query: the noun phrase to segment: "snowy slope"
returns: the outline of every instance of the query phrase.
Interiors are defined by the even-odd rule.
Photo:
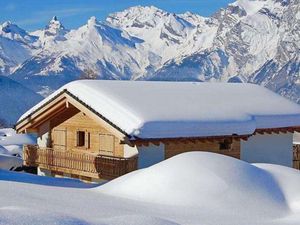
[[[42,97],[31,90],[16,82],[4,76],[0,76],[0,120],[4,122],[4,125],[9,126],[14,125],[18,117],[31,107],[43,99]]]
[[[298,32],[299,26],[299,1],[275,1],[270,0],[264,1],[254,1],[242,0],[234,3],[216,13],[213,18],[218,21],[218,30],[215,36],[210,36],[214,40],[213,47],[205,50],[171,60],[162,67],[157,70],[154,75],[146,79],[159,80],[187,80],[245,82],[253,82],[267,87],[297,102],[299,101],[299,92],[298,81],[300,73],[299,54],[300,37]]]
[[[6,74],[10,74],[13,70],[13,68],[17,66],[29,58],[37,51],[37,47],[35,43],[38,37],[32,36],[25,31],[9,21],[8,21],[0,25],[0,75]]]
[[[143,50],[140,50],[136,47],[143,41],[129,35],[124,31],[111,27],[104,23],[97,21],[95,17],[91,17],[85,25],[75,30],[68,32],[58,41],[50,42],[49,38],[41,37],[42,43],[46,40],[48,44],[44,45],[43,50],[30,59],[26,61],[21,65],[15,69],[12,77],[32,89],[41,93],[43,86],[49,86],[53,91],[65,83],[79,78],[85,70],[90,70],[102,79],[130,79],[133,74],[137,75],[150,64],[149,59]],[[54,79],[58,82],[53,82]]]
[[[202,17],[191,13],[189,13],[178,15],[167,12],[152,6],[150,7],[144,7],[138,6],[116,13],[112,14],[107,18],[107,22],[117,27],[127,31],[131,35],[141,38],[145,41],[143,46],[146,51],[151,51],[155,54],[161,57],[161,64],[162,64],[169,60],[182,55],[190,54],[195,51],[205,48],[209,48],[212,44],[212,39],[208,37],[213,36],[216,31],[217,26],[211,22],[211,19]]]
[[[33,32],[29,34],[11,23],[2,25],[4,31],[0,32],[0,70],[35,91],[45,96],[49,94],[67,82],[83,77],[87,71],[91,72],[94,78],[102,79],[147,80],[173,80],[239,82],[248,82],[262,85],[297,102],[300,98],[299,78],[300,70],[299,56],[300,52],[299,22],[300,18],[299,0],[239,0],[218,11],[211,17],[204,17],[188,12],[181,14],[170,13],[152,6],[137,6],[129,8],[121,12],[111,13],[104,22],[99,22],[93,17],[84,25],[77,29],[69,31],[55,16],[44,29]]]
[[[300,173],[293,169],[275,165],[259,164],[253,165],[228,157],[211,153],[199,152],[191,152],[174,157],[149,168],[137,171],[121,177],[101,186],[96,187],[73,180],[42,177],[5,171],[0,170],[0,193],[6,193],[1,196],[0,211],[0,224],[33,224],[54,224],[67,225],[84,224],[117,225],[216,225],[298,225],[300,218],[300,195],[299,191]]]

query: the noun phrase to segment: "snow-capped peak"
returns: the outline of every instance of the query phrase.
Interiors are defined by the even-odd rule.
[[[202,17],[198,17],[194,16],[190,13],[178,15],[164,11],[153,6],[135,6],[127,9],[121,12],[114,13],[109,15],[106,21],[110,25],[126,31],[132,36],[138,37],[144,40],[146,44],[144,48],[161,57],[160,63],[163,63],[172,58],[178,56],[183,55],[187,52],[196,51],[203,46],[210,47],[209,39],[199,37],[199,35],[206,33],[212,33],[206,29],[205,19]],[[198,29],[198,24],[202,28]]]
[[[165,80],[238,81],[260,83],[270,86],[277,91],[283,93],[287,90],[300,101],[300,89],[297,85],[291,91],[289,84],[295,84],[294,79],[299,73],[299,43],[297,34],[299,21],[299,0],[237,0],[220,10],[212,17],[205,17],[189,12],[181,14],[170,13],[152,6],[135,6],[120,12],[112,13],[104,22],[98,21],[95,17],[91,17],[86,24],[69,32],[65,28],[56,16],[51,19],[45,29],[31,33],[30,37],[39,36],[39,41],[29,46],[14,40],[13,47],[11,41],[1,37],[23,32],[8,22],[1,26],[0,47],[4,46],[4,56],[0,55],[0,73],[22,77],[34,75],[49,75],[58,74],[75,79],[83,71],[92,70],[103,79],[148,79]],[[289,69],[281,69],[283,65],[289,65]],[[15,45],[21,47],[16,51]]]
[[[26,31],[19,27],[15,24],[10,21],[7,21],[0,25],[0,36],[7,38],[11,40],[14,40],[26,43],[28,42],[31,43],[36,40],[35,39],[35,38],[27,33]]]
[[[109,15],[107,19],[107,22],[116,26],[121,27],[126,27],[130,26],[137,29],[142,28],[147,28],[151,29],[155,27],[162,27],[166,24],[178,26],[182,26],[182,27],[186,26],[188,27],[193,25],[186,21],[175,14],[167,12],[163,10],[159,9],[154,6],[134,6],[136,7],[131,7],[121,12],[114,13]]]
[[[50,21],[58,21],[57,16],[53,16],[52,20]]]
[[[87,21],[87,25],[91,27],[96,25],[98,22],[95,16],[93,16]]]
[[[1,28],[10,27],[8,26],[12,25],[12,22],[10,21],[5,21],[1,26]]]
[[[57,16],[53,16],[53,17],[49,22],[49,23],[45,28],[44,30],[41,30],[34,33],[32,34],[39,36],[39,40],[42,46],[45,47],[50,46],[53,44],[57,43],[57,41],[62,41],[66,40],[65,35],[70,31],[66,29],[58,19]]]
[[[45,35],[48,36],[64,35],[67,31],[60,21],[58,20],[57,16],[54,16],[50,21],[48,25],[46,26],[45,31]]]
[[[156,15],[169,14],[169,13],[165,11],[154,6],[143,6],[139,5],[137,6],[129,7],[129,8],[124,10],[124,11],[119,12],[110,14],[109,17],[111,16],[118,15],[122,15],[126,14],[128,19],[141,18],[144,16],[145,20]]]
[[[252,15],[253,15],[259,11],[264,8],[273,8],[277,6],[281,7],[286,6],[290,3],[290,0],[239,0],[235,2],[228,5],[230,6],[228,7],[233,6],[238,7],[244,10],[245,10],[246,14],[251,16]]]
[[[0,26],[2,31],[6,32],[7,33],[16,32],[14,33],[24,32],[24,30],[20,28],[15,24],[14,24],[10,21],[6,21],[1,25]]]
[[[75,30],[71,32],[66,36],[69,40],[73,41],[80,40],[84,42],[87,42],[96,43],[100,46],[102,46],[104,42],[109,45],[113,45],[117,44],[130,46],[131,47],[135,47],[135,43],[139,42],[143,42],[137,38],[132,37],[125,31],[123,31],[117,28],[109,26],[107,23],[101,22],[97,20],[95,16],[92,16],[87,22],[87,24],[81,27],[77,30]]]
[[[188,34],[194,27],[191,23],[176,15],[162,10],[157,8],[153,6],[135,6],[127,9],[121,12],[110,14],[106,21],[111,25],[119,28],[128,32],[131,36],[142,37],[143,40],[147,41],[153,40],[153,38],[160,38],[156,41],[158,46],[152,46],[155,48],[161,49],[163,45],[171,46],[175,44],[179,45],[181,43],[187,38]]]

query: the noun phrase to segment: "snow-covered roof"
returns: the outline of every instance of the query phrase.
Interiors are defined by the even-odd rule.
[[[22,116],[19,121],[25,118],[64,90],[69,92],[129,135],[141,138],[161,138],[215,136],[228,135],[236,134],[241,135],[252,134],[256,129],[300,126],[300,106],[262,87],[252,84],[220,83],[178,82],[125,81],[82,80],[72,82],[64,86],[45,99]]]

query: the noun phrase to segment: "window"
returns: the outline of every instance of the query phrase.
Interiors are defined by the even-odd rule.
[[[219,143],[219,146],[220,150],[230,150],[231,148],[232,140],[226,139],[224,141]]]
[[[85,132],[83,131],[77,131],[77,147],[84,147],[85,145]]]

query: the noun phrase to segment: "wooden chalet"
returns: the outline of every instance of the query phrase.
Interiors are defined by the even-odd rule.
[[[33,133],[37,135],[37,145],[25,145],[23,154],[24,166],[37,167],[39,175],[71,177],[89,181],[98,181],[112,179],[138,169],[149,166],[178,154],[189,151],[209,151],[230,156],[250,162],[278,163],[283,165],[292,166],[293,160],[293,152],[292,133],[300,130],[300,107],[293,103],[262,88],[254,85],[238,84],[204,84],[164,82],[86,81],[76,81],[64,86],[23,115],[16,124],[16,130],[20,133]],[[246,113],[251,114],[250,118],[242,116],[233,122],[235,109],[239,111],[240,107],[246,108]],[[248,104],[253,104],[252,108],[245,103],[241,104],[231,103],[230,98],[235,102],[237,95],[247,97]],[[207,89],[219,92],[212,100],[204,97]],[[257,92],[263,100],[258,101],[247,95],[252,91]],[[207,109],[215,116],[212,121],[209,112],[205,118],[201,113]],[[266,108],[257,110],[254,104],[258,104],[262,106],[267,103]],[[269,107],[279,103],[283,106],[278,110]],[[224,118],[220,110],[229,114],[229,118]],[[298,161],[294,159],[294,166],[299,165]],[[167,104],[163,109],[159,109],[162,104]],[[212,107],[211,103],[215,104],[219,107]],[[187,94],[187,90],[193,93]]]

